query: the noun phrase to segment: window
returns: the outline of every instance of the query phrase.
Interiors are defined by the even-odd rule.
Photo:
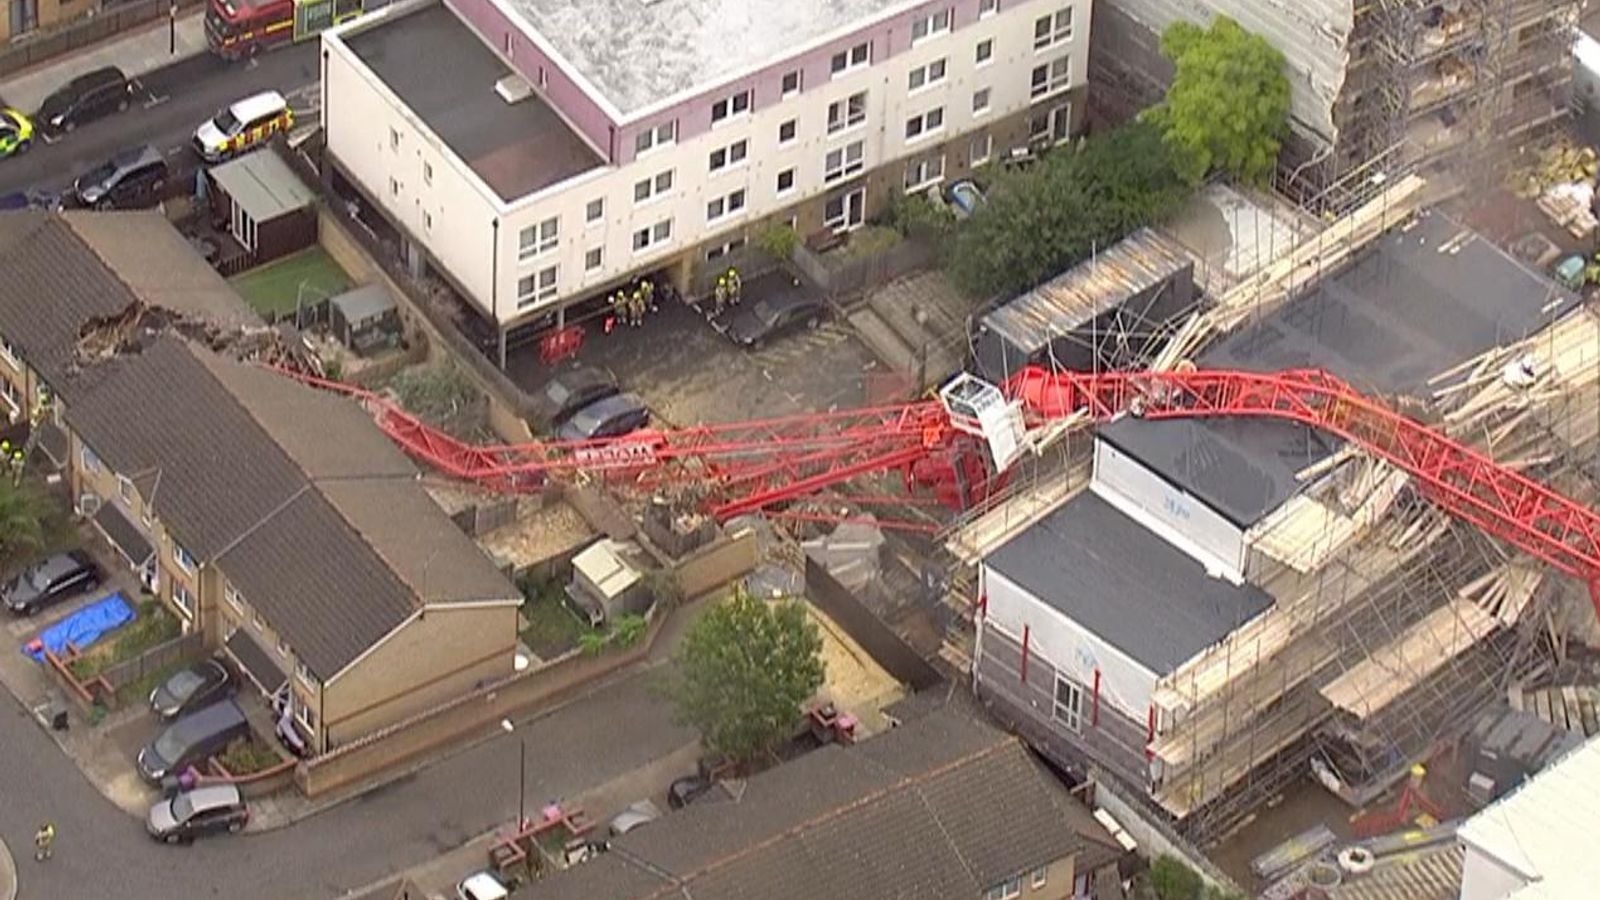
[[[909,192],[925,188],[942,180],[944,173],[944,154],[937,154],[925,158],[913,160],[906,165],[904,184],[905,189]]]
[[[997,14],[999,6],[999,0],[979,0],[979,17],[980,19]]]
[[[194,614],[194,605],[193,598],[186,586],[181,583],[174,581],[172,586],[171,595],[173,602],[187,618],[192,618]]]
[[[291,648],[288,642],[280,636],[276,642],[276,649],[281,656],[288,658],[291,654]]]
[[[824,225],[838,231],[847,231],[860,226],[864,220],[864,206],[865,188],[857,188],[848,192],[836,195],[827,201],[824,208]]]
[[[747,158],[748,144],[747,139],[742,139],[728,146],[712,151],[709,157],[709,171],[716,172],[726,167],[740,163]]]
[[[833,182],[861,171],[864,167],[864,142],[859,140],[828,152],[825,158],[824,182]]]
[[[316,722],[316,716],[310,705],[296,694],[294,705],[296,719],[309,731],[315,732]]]
[[[391,127],[389,130],[389,142],[391,150],[398,151],[400,144],[401,136],[397,129]]]
[[[832,135],[863,123],[866,118],[867,93],[863,91],[851,95],[843,100],[835,101],[828,106],[827,134]]]
[[[131,504],[136,501],[137,495],[133,484],[130,479],[119,475],[117,478],[118,490],[119,494],[124,502]]]
[[[309,687],[317,687],[317,680],[315,676],[305,664],[297,661],[295,668],[295,673],[298,679],[304,684]]]
[[[868,65],[871,57],[871,42],[865,42],[834,54],[830,61],[830,69],[831,75],[836,77]]]
[[[431,185],[433,180],[433,172],[431,164],[427,162],[423,162],[423,176],[425,184]]]
[[[946,77],[946,59],[942,58],[911,69],[908,76],[908,90],[913,92],[941,81]]]
[[[1073,30],[1073,8],[1069,6],[1052,14],[1040,17],[1035,21],[1033,46],[1037,51],[1071,39]]]
[[[675,142],[676,134],[676,120],[656,125],[641,132],[636,137],[636,155],[642,155],[653,149],[669,145]]]
[[[7,362],[14,368],[20,369],[20,359],[14,347],[2,338],[0,338],[0,359],[3,359]]]
[[[1058,675],[1055,683],[1053,709],[1053,718],[1075,732],[1080,731],[1081,721],[1082,691],[1077,683]]]
[[[1045,887],[1047,883],[1047,869],[1044,867],[1040,867],[1033,870],[1030,877],[1030,887],[1036,890]]]
[[[778,140],[780,145],[786,145],[793,142],[797,136],[797,120],[791,119],[780,124],[778,131]]]
[[[943,114],[942,107],[937,107],[918,116],[914,116],[906,121],[905,136],[908,142],[936,132],[942,129],[943,121]]]
[[[989,111],[991,103],[991,90],[987,87],[978,90],[974,92],[972,102],[972,109],[974,116],[981,116]]]
[[[777,187],[777,194],[781,196],[793,191],[795,184],[795,178],[796,172],[795,168],[791,167],[779,172],[776,177]]]
[[[746,243],[745,237],[741,236],[732,239],[722,244],[709,248],[705,253],[705,259],[710,262],[743,248]]]
[[[749,112],[751,107],[751,91],[747,89],[717,102],[712,105],[712,123],[715,124]]]
[[[90,473],[99,473],[101,466],[100,461],[96,454],[86,445],[81,445],[80,456],[81,464],[84,470]]]
[[[517,305],[519,309],[552,299],[557,295],[558,266],[550,266],[518,280]]]
[[[241,594],[230,586],[225,589],[224,596],[228,604],[242,615],[245,611],[245,604]]]
[[[984,900],[1011,900],[1020,896],[1022,888],[1022,876],[1015,876],[988,889],[984,895]]]
[[[585,215],[585,221],[589,224],[594,224],[599,222],[604,218],[604,198],[598,198],[588,202],[586,206]]]
[[[519,234],[519,260],[527,260],[536,257],[555,249],[558,243],[559,231],[559,218],[553,217],[532,226],[524,227]]]
[[[192,574],[195,570],[196,566],[196,561],[186,549],[174,542],[172,547],[173,559],[177,566],[184,572]]]
[[[1070,136],[1071,118],[1071,102],[1060,104],[1047,110],[1038,110],[1030,115],[1029,124],[1030,140],[1058,142],[1066,139]]]
[[[1065,55],[1048,63],[1034,67],[1031,74],[1030,97],[1036,98],[1058,92],[1070,87],[1071,63],[1071,55]]]
[[[912,44],[915,45],[925,40],[938,35],[948,33],[951,29],[951,10],[948,8],[914,20],[912,26]]]
[[[586,253],[585,258],[585,270],[590,272],[600,269],[603,263],[603,248],[590,248]]]
[[[667,219],[646,228],[641,228],[634,233],[632,244],[635,253],[641,253],[652,249],[670,240],[672,231],[672,219]]]
[[[674,181],[673,170],[667,170],[649,178],[637,182],[634,188],[634,203],[639,204],[660,196],[671,190]]]
[[[784,100],[798,94],[802,88],[802,71],[794,70],[783,75],[781,83],[781,95]]]
[[[991,38],[978,42],[975,48],[975,60],[978,66],[983,66],[992,62],[993,56],[993,48],[994,40]]]
[[[745,207],[746,193],[744,189],[739,189],[732,192],[725,197],[718,197],[708,203],[706,216],[708,224],[738,212]]]
[[[982,132],[972,137],[969,143],[969,166],[976,166],[987,162],[991,159],[992,147],[992,136],[987,132]]]

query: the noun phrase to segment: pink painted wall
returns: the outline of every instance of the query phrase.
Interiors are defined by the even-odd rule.
[[[537,88],[543,84],[540,94],[609,160],[617,162],[617,130],[613,121],[569,76],[524,36],[490,0],[446,0],[446,4],[468,23],[490,46],[504,57],[509,56],[513,69]],[[509,52],[506,41],[511,40]]]

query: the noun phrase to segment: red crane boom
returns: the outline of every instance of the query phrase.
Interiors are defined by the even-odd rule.
[[[931,486],[941,501],[959,508],[988,495],[1003,476],[987,467],[976,423],[936,401],[678,429],[651,430],[605,440],[481,446],[466,443],[427,425],[384,398],[356,387],[295,374],[303,381],[358,398],[374,413],[381,428],[414,457],[446,474],[504,492],[538,489],[548,474],[596,473],[650,491],[669,485],[698,492],[706,511],[721,519],[786,503],[867,474],[900,471],[908,494],[876,500],[911,503],[910,489]],[[1412,475],[1421,493],[1450,513],[1584,581],[1600,615],[1600,514],[1359,392],[1325,370],[1309,369],[1267,373],[1215,370],[1079,373],[1028,367],[1004,384],[1004,395],[1020,406],[1027,428],[1080,413],[1101,421],[1125,414],[1149,418],[1254,417],[1296,422],[1337,435]]]

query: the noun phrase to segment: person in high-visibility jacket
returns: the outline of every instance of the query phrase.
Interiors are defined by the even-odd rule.
[[[728,301],[728,282],[726,274],[718,276],[714,291],[714,310],[717,315],[722,313]]]
[[[742,282],[737,267],[730,267],[727,271],[729,301],[734,305],[738,305],[741,300]]]

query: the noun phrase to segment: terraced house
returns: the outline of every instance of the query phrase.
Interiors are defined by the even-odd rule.
[[[700,268],[721,266],[769,223],[789,223],[805,238],[857,228],[901,194],[933,188],[1016,151],[1063,140],[1079,131],[1084,105],[1090,6],[1088,0],[853,0],[828,3],[738,0],[412,0],[323,35],[322,123],[333,165],[401,232],[411,261],[444,277],[502,331],[553,316],[641,274],[669,278],[685,291]]]
[[[0,264],[10,289],[0,298],[0,375],[8,408],[38,417],[33,444],[59,468],[78,510],[191,632],[198,631],[239,664],[313,753],[352,740],[512,671],[519,592],[427,496],[415,469],[358,407],[232,357],[228,342],[267,329],[158,213],[25,213],[0,215]]]

